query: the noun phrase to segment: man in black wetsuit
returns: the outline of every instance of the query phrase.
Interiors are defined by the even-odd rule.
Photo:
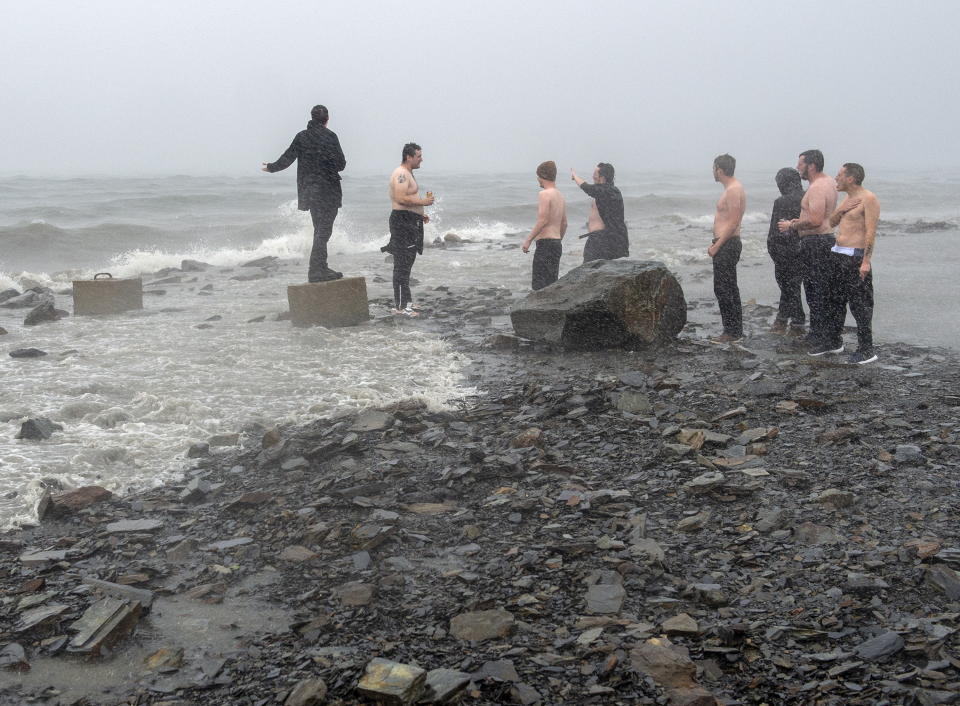
[[[799,217],[804,193],[799,172],[793,168],[783,168],[776,173],[775,181],[782,195],[774,201],[767,241],[767,248],[774,264],[775,278],[781,292],[777,314],[770,331],[776,334],[802,335],[804,331],[805,315],[801,298],[801,289],[803,274],[800,239],[796,230],[790,229],[781,233],[777,225],[780,220],[791,220]]]
[[[341,178],[339,173],[345,168],[346,162],[337,135],[326,127],[329,117],[328,109],[322,105],[315,105],[311,111],[311,118],[306,129],[296,134],[290,146],[275,163],[263,163],[262,170],[270,173],[284,170],[297,160],[298,209],[310,211],[314,229],[314,237],[308,272],[308,282],[318,282],[341,278],[343,274],[329,268],[327,260],[327,244],[332,234],[333,225],[342,203]]]
[[[629,256],[629,245],[627,229],[624,218],[624,202],[620,191],[614,184],[615,169],[611,164],[600,162],[595,169],[593,176],[594,184],[588,184],[571,169],[571,178],[587,195],[594,199],[588,223],[588,233],[580,238],[587,237],[587,242],[584,249],[584,262],[600,259],[615,259]]]

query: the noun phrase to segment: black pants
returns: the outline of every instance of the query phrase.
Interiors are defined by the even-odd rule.
[[[794,325],[803,325],[806,318],[801,299],[801,289],[803,278],[803,268],[801,259],[799,238],[792,234],[778,238],[769,238],[767,242],[768,252],[773,260],[775,278],[780,290],[780,297],[776,321],[784,323],[790,322]]]
[[[629,256],[629,246],[627,234],[604,229],[586,234],[587,241],[584,248],[583,257],[583,263],[600,259],[615,259]]]
[[[410,277],[413,265],[417,256],[417,251],[415,247],[411,247],[396,250],[393,254],[393,286],[396,309],[402,309],[412,302],[412,295],[410,287]]]
[[[337,207],[323,206],[311,207],[310,212],[314,228],[313,244],[309,263],[308,276],[308,282],[322,281],[324,273],[328,268],[327,257],[328,259],[327,244],[332,234],[333,226],[339,210]]]
[[[828,301],[831,336],[836,340],[841,340],[848,305],[857,325],[858,350],[862,352],[872,352],[873,347],[872,332],[872,317],[874,305],[872,278],[872,271],[867,274],[865,278],[860,277],[859,269],[862,263],[862,256],[853,256],[832,252],[830,257],[831,269],[830,294]]]
[[[726,241],[713,258],[714,291],[719,305],[723,328],[723,333],[740,338],[743,334],[742,319],[742,306],[738,285],[736,267],[741,254],[742,246],[740,237],[733,237]]]
[[[559,266],[562,253],[562,247],[560,239],[541,239],[535,241],[535,250],[532,271],[532,290],[539,290],[557,281],[559,274]]]
[[[832,348],[838,348],[842,343],[842,339],[831,327],[829,315],[829,300],[831,273],[831,249],[835,243],[834,235],[825,234],[801,236],[801,257],[803,265],[803,282],[810,318],[809,338],[816,344],[828,345]]]

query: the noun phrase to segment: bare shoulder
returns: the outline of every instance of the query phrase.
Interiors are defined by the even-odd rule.
[[[879,200],[875,194],[871,191],[864,189],[861,197],[864,203],[869,203],[878,204]]]
[[[395,168],[391,175],[391,182],[402,183],[406,182],[407,176],[407,171],[403,166],[399,166]]]

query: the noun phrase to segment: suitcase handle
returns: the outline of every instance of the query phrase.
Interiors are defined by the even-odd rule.
[[[94,275],[93,279],[96,280],[100,278],[101,276],[105,276],[107,278],[112,279],[112,274],[107,272],[101,272],[103,273],[98,273]]]

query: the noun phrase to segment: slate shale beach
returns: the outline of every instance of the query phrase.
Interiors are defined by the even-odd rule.
[[[410,400],[295,425],[266,426],[217,435],[190,448],[191,466],[182,481],[122,497],[92,486],[43,496],[38,525],[0,535],[0,704],[352,704],[356,703],[575,704],[949,704],[960,700],[960,593],[958,369],[954,353],[888,342],[872,367],[841,366],[796,353],[785,338],[759,333],[732,347],[705,343],[699,324],[689,324],[676,341],[651,349],[596,352],[555,349],[513,337],[507,314],[520,298],[506,289],[424,285],[417,292],[423,320],[376,319],[371,325],[439,334],[472,361],[466,371],[475,393],[442,412]],[[753,331],[765,331],[774,310],[748,301],[744,315]],[[691,313],[708,309],[707,298],[687,298]],[[63,433],[40,422],[38,432]]]

